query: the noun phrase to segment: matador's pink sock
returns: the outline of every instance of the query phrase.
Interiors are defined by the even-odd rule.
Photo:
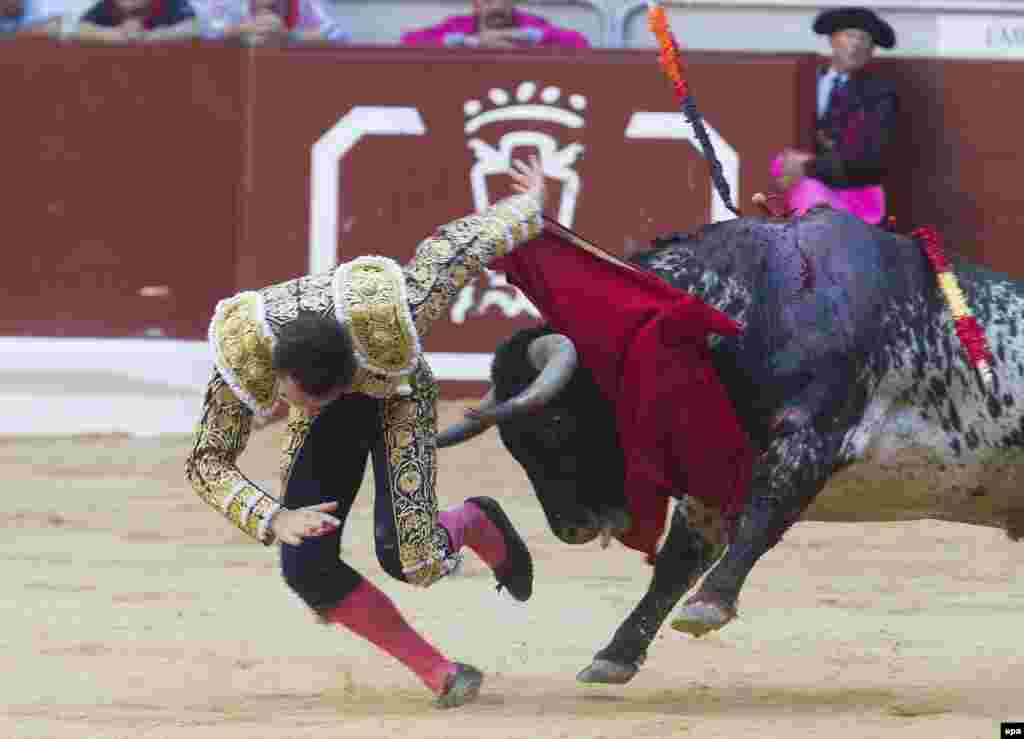
[[[506,555],[505,541],[501,532],[479,507],[468,500],[461,504],[439,513],[440,524],[449,532],[452,543],[453,551],[458,552],[465,544],[493,569],[504,563]]]
[[[327,622],[342,625],[370,642],[401,662],[418,676],[433,693],[438,694],[442,693],[447,675],[455,671],[455,665],[424,639],[408,624],[390,598],[368,581],[364,580],[344,600],[325,615]]]

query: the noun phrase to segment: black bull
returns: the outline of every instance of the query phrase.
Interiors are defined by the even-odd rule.
[[[933,518],[1005,528],[1016,539],[1024,528],[1024,495],[1016,478],[1017,454],[1024,441],[1024,341],[1018,331],[1024,307],[1023,283],[957,259],[953,264],[968,302],[986,332],[994,355],[992,388],[987,390],[967,361],[933,272],[918,241],[879,229],[839,211],[821,208],[795,219],[740,218],[659,239],[632,261],[715,306],[745,326],[739,337],[713,339],[714,364],[758,453],[749,499],[727,543],[722,522],[682,490],[676,492],[688,505],[676,506],[646,595],[578,679],[594,682],[625,682],[635,674],[664,619],[700,575],[709,570],[699,590],[688,601],[672,626],[696,636],[718,628],[733,618],[742,586],[755,564],[797,519],[857,521]],[[528,351],[547,329],[522,331],[498,348],[492,370],[494,388],[477,416],[441,435],[440,446],[458,443],[497,422],[503,443],[525,470],[555,535],[568,543],[581,543],[623,527],[622,451],[618,448],[613,411],[584,368],[538,389],[539,365]]]

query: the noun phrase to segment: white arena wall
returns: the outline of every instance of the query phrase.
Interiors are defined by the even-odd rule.
[[[0,434],[40,434],[121,433],[146,434],[191,432],[201,407],[203,392],[213,368],[206,342],[163,339],[88,339],[0,337],[0,405],[5,409],[0,418]],[[427,360],[440,380],[487,380],[490,354],[427,353]]]

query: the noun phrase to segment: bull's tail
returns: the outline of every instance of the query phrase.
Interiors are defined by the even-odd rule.
[[[991,391],[993,384],[993,372],[991,367],[993,356],[982,328],[971,311],[950,264],[946,258],[937,232],[930,226],[915,229],[910,235],[920,243],[936,275],[937,281],[952,315],[955,331],[966,352],[970,363],[978,373],[985,387]]]

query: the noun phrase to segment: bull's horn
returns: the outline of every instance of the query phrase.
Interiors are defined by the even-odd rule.
[[[467,412],[467,417],[463,420],[448,427],[436,437],[436,444],[438,448],[444,448],[452,446],[475,437],[487,430],[495,422],[478,419]],[[493,408],[497,405],[493,385],[481,401],[477,409]]]
[[[571,379],[578,365],[577,351],[573,343],[567,336],[559,334],[550,334],[534,340],[530,345],[529,351],[531,358],[542,364],[539,375],[529,386],[516,396],[492,407],[482,407],[467,411],[467,415],[473,419],[492,424],[530,412],[545,405],[562,391]]]

